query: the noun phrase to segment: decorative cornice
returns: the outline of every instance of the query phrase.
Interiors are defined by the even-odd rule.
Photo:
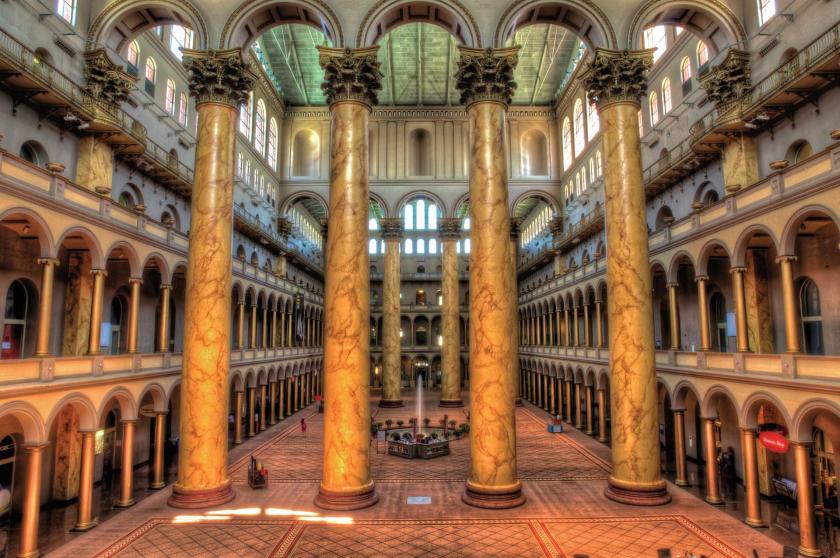
[[[457,88],[461,91],[460,104],[468,107],[475,102],[488,101],[500,102],[506,106],[510,105],[513,94],[517,87],[516,83],[513,79],[514,71],[517,65],[519,47],[495,49],[490,48],[484,49],[471,48],[459,46],[460,56],[455,76]]]
[[[237,108],[246,100],[258,77],[252,70],[249,63],[243,60],[241,49],[199,51],[188,49],[183,49],[183,64],[189,74],[189,87],[191,95],[196,99],[196,104],[209,103],[221,103]]]
[[[379,69],[379,62],[377,56],[378,46],[357,49],[316,46],[319,53],[319,64],[324,70],[324,82],[320,85],[330,105],[343,101],[356,101],[361,102],[371,107],[377,105],[383,75]]]
[[[457,240],[461,238],[462,230],[462,218],[440,218],[438,221],[438,235],[441,240]]]
[[[743,50],[731,49],[721,63],[698,77],[699,81],[706,92],[709,100],[715,103],[716,107],[721,108],[739,99],[744,98],[751,88],[751,70],[749,60],[749,53]]]
[[[551,234],[553,239],[558,239],[563,233],[563,221],[562,217],[554,217],[549,222],[549,226]]]
[[[403,238],[404,234],[403,218],[381,218],[379,222],[381,233],[381,238],[384,240],[399,240]]]
[[[588,94],[589,101],[597,104],[600,109],[612,103],[625,102],[640,103],[640,99],[647,93],[647,83],[646,74],[653,62],[653,54],[655,49],[649,49],[638,51],[623,51],[598,48],[581,79]]]
[[[126,100],[137,81],[137,78],[129,74],[120,66],[111,61],[103,47],[85,52],[84,57],[85,61],[84,72],[85,81],[84,92],[92,98],[109,106],[118,107]]]
[[[291,234],[293,226],[291,220],[285,217],[281,217],[277,219],[277,227],[278,233],[282,240],[287,241],[290,234]]]

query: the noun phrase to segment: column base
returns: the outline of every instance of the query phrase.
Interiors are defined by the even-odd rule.
[[[667,490],[667,485],[664,480],[651,485],[635,487],[610,478],[609,483],[604,493],[607,498],[616,502],[630,505],[641,506],[654,506],[663,505],[671,502],[671,497]]]
[[[609,438],[605,437],[599,437],[598,440],[599,442],[604,443],[609,443]]]
[[[521,482],[517,481],[514,485],[500,487],[480,486],[473,485],[468,480],[465,484],[465,490],[462,496],[462,501],[471,506],[487,509],[507,509],[517,507],[523,505],[527,499],[521,490]]]
[[[759,519],[758,520],[750,518],[745,518],[744,523],[751,527],[756,528],[768,528],[769,526],[763,520]]]
[[[84,523],[77,524],[70,530],[73,532],[86,532],[90,530],[98,525],[98,522],[95,518],[91,520]]]
[[[130,498],[132,499],[117,501],[114,505],[114,507],[119,508],[127,508],[133,506],[136,502],[134,498]]]
[[[149,484],[149,488],[152,489],[157,490],[165,487],[166,483],[162,481],[161,482],[157,482]]]
[[[818,549],[807,548],[805,547],[799,546],[797,550],[799,556],[810,558],[820,558],[825,555]]]
[[[721,506],[725,504],[725,501],[721,498],[714,497],[710,497],[706,496],[703,500],[712,505]]]
[[[378,495],[375,490],[375,485],[371,481],[369,484],[357,490],[345,492],[341,492],[333,491],[320,487],[314,502],[317,507],[324,509],[338,511],[348,511],[362,509],[370,507],[374,505],[378,502]]]
[[[234,440],[233,443],[234,445],[238,445],[243,443],[243,440],[239,439],[240,440]]]
[[[594,436],[595,434],[594,430],[588,430],[584,433],[589,436]]]
[[[229,480],[223,485],[212,489],[194,490],[185,490],[177,485],[173,486],[172,494],[167,501],[168,505],[172,507],[184,509],[199,509],[217,506],[228,502],[234,499],[236,495],[232,488]]]
[[[381,408],[397,408],[405,406],[401,399],[396,400],[392,400],[380,399],[378,406]]]
[[[675,485],[681,487],[688,487],[692,485],[688,482],[688,481],[680,479],[675,480]]]
[[[44,555],[43,554],[40,550],[35,550],[30,552],[24,553],[20,553],[16,555],[16,558],[38,558]]]
[[[460,399],[441,399],[439,402],[439,407],[450,408],[458,408],[463,407],[463,401]]]

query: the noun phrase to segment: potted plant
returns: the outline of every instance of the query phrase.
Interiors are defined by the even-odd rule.
[[[399,433],[395,433],[397,432],[391,434],[391,437],[394,442],[399,442],[401,437],[400,437]]]
[[[397,419],[396,424],[399,428],[402,428],[404,424],[404,421],[402,420],[398,420]]]
[[[432,440],[436,441],[438,438],[438,434],[436,432],[432,432],[430,436]]]
[[[431,421],[429,417],[425,417],[423,420],[423,423],[425,427],[429,427]]]
[[[463,434],[467,434],[469,431],[469,424],[467,423],[462,423],[460,426],[460,430]]]
[[[449,420],[449,428],[454,430],[456,428],[457,422],[456,420]]]
[[[387,428],[387,429],[391,429],[391,428],[393,424],[393,420],[391,419],[386,419],[385,423]]]
[[[405,441],[409,442],[411,441],[413,437],[411,433],[409,432],[407,432],[403,434],[403,438]]]

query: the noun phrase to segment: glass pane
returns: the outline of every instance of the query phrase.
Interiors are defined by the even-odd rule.
[[[414,209],[412,205],[406,205],[404,209],[404,213],[405,229],[410,230],[414,228]]]
[[[405,238],[405,253],[408,254],[413,254],[413,241],[411,238],[407,238],[406,240]]]
[[[421,199],[417,201],[416,208],[417,208],[416,215],[416,228],[419,230],[425,230],[426,214],[426,210],[425,201]]]
[[[433,238],[429,240],[429,253],[432,254],[436,254],[437,252],[437,240]]]
[[[425,254],[425,239],[421,238],[417,240],[417,253],[420,254]]]
[[[376,254],[377,250],[377,241],[374,239],[370,239],[369,242],[369,254]]]
[[[430,204],[428,210],[428,228],[431,230],[436,230],[437,226],[437,209],[435,204]]]

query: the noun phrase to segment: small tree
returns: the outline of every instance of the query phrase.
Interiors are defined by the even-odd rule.
[[[402,428],[404,424],[404,421],[402,420],[397,420],[396,423],[399,428]]]
[[[391,419],[387,419],[385,422],[386,425],[389,430],[391,428],[393,424],[393,420]]]
[[[429,427],[431,420],[428,416],[423,419],[423,423],[425,427]]]

